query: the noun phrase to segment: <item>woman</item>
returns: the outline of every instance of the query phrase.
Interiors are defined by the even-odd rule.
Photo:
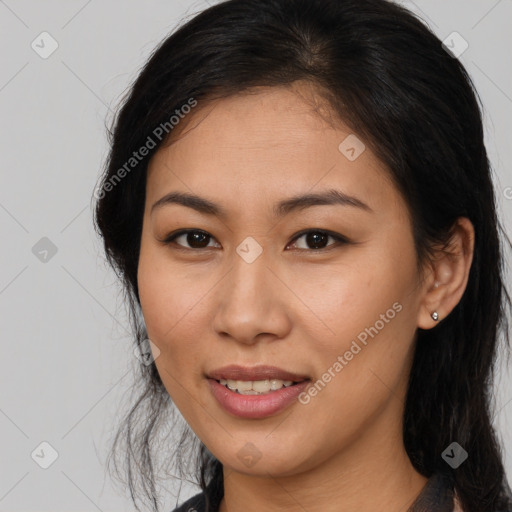
[[[492,512],[512,510],[510,493],[491,416],[491,380],[500,331],[507,335],[505,309],[511,304],[503,283],[500,230],[476,93],[463,66],[420,21],[402,7],[384,0],[229,0],[194,17],[161,44],[137,78],[118,115],[112,132],[110,156],[97,196],[96,221],[109,260],[123,280],[131,309],[143,382],[142,391],[116,437],[115,449],[124,439],[130,489],[137,509],[139,482],[154,510],[159,510],[153,457],[159,431],[165,424],[161,418],[175,406],[188,425],[173,457],[172,439],[157,445],[169,464],[175,461],[184,479],[183,448],[191,431],[202,492],[175,510],[231,512],[265,510],[449,511]]]

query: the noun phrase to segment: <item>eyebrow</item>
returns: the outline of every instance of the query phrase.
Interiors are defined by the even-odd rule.
[[[336,189],[332,189],[322,192],[297,195],[284,200],[276,204],[273,208],[273,213],[275,217],[282,217],[294,211],[302,210],[313,206],[324,205],[338,205],[355,207],[373,213],[375,213],[368,205],[356,197],[348,195]],[[191,208],[203,214],[224,218],[228,217],[228,212],[225,208],[205,198],[192,194],[181,192],[170,192],[154,203],[151,209],[151,214],[157,209],[169,204],[179,204],[186,207]]]

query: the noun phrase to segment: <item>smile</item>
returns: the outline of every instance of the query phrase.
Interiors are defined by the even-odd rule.
[[[297,383],[289,380],[285,381],[277,379],[271,379],[251,381],[233,380],[220,379],[218,382],[232,391],[234,391],[240,394],[249,395],[259,395],[279,390],[285,387],[289,387]]]

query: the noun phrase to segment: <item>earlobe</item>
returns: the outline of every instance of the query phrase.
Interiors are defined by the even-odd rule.
[[[452,229],[449,242],[437,251],[431,262],[432,271],[425,283],[425,289],[418,317],[418,327],[422,329],[430,329],[434,327],[443,319],[447,317],[460,301],[466,288],[473,258],[474,246],[474,228],[469,219],[462,217],[457,220]]]

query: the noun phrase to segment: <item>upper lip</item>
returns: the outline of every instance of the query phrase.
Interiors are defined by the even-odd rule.
[[[246,367],[237,365],[231,365],[216,369],[208,373],[208,377],[217,380],[225,379],[226,380],[232,380],[251,381],[273,379],[287,381],[300,382],[308,379],[308,377],[304,375],[290,372],[280,368],[272,366],[262,365],[250,367]]]

